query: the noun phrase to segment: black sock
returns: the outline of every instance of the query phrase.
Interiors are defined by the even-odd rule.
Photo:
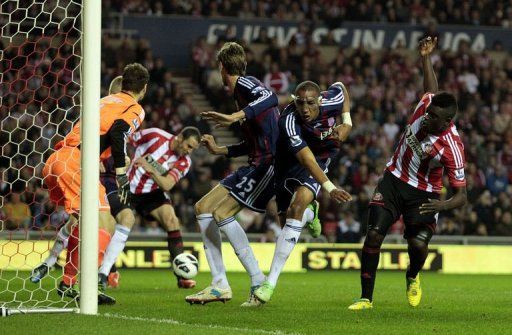
[[[171,262],[173,261],[176,256],[182,253],[183,253],[183,242],[180,230],[175,230],[173,231],[168,231],[167,234],[168,249],[170,253],[171,257]]]
[[[117,268],[115,264],[116,263],[114,263],[111,268],[110,273],[114,273],[117,272]]]
[[[379,261],[380,253],[380,248],[374,248],[363,246],[362,253],[361,278],[361,283],[362,291],[361,298],[365,298],[371,300],[372,302],[376,273]]]
[[[416,278],[417,275],[422,268],[426,259],[428,255],[428,244],[415,240],[417,241],[409,242],[408,248],[408,252],[410,261],[410,264],[406,273],[406,278]]]

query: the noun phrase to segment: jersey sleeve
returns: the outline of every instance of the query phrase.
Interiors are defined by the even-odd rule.
[[[236,88],[249,102],[247,106],[243,110],[245,114],[247,119],[253,119],[266,110],[270,108],[278,106],[278,99],[275,93],[267,88],[248,79],[244,77],[239,77]]]
[[[230,158],[233,157],[237,157],[241,156],[246,155],[249,153],[249,149],[246,142],[242,140],[242,142],[236,144],[228,145],[226,146],[228,151],[226,157]]]
[[[143,121],[145,116],[145,113],[143,109],[140,105],[136,104],[135,104],[131,106],[120,116],[120,119],[124,120],[130,127],[130,133],[134,132],[135,131],[139,128]]]
[[[174,163],[174,164],[173,168],[169,171],[168,175],[174,178],[175,181],[177,182],[182,178],[189,172],[191,164],[191,160],[189,156],[185,156],[187,157],[182,157]]]
[[[343,108],[343,104],[345,100],[343,88],[341,82],[336,82],[329,87],[327,91],[321,92],[322,99],[320,104],[324,107],[328,107],[334,109],[339,110],[339,113],[341,113]]]
[[[431,102],[432,98],[435,94],[431,93],[428,92],[423,95],[421,99],[416,106],[409,122],[409,124],[411,124],[420,117],[425,114],[426,111]]]
[[[290,113],[283,117],[279,120],[279,124],[280,136],[282,136],[286,139],[289,150],[294,154],[298,153],[302,149],[307,146],[306,141],[302,138],[301,129],[296,120],[296,117],[294,113]]]
[[[447,137],[448,146],[443,154],[441,162],[444,166],[444,170],[449,180],[450,186],[455,187],[462,187],[466,186],[466,181],[464,169],[465,163],[464,148],[462,142],[456,141],[451,137]]]
[[[128,137],[129,143],[133,146],[137,146],[143,143],[148,141],[148,136],[155,132],[153,132],[152,128],[147,128],[149,129],[145,129],[135,132]]]

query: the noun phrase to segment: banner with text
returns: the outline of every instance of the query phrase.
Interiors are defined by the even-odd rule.
[[[191,66],[191,47],[199,37],[205,37],[209,43],[216,43],[220,37],[230,34],[251,43],[259,37],[261,29],[265,29],[271,38],[276,38],[279,45],[287,45],[292,38],[298,31],[298,23],[287,21],[261,20],[242,20],[230,18],[198,18],[174,16],[157,17],[153,16],[131,16],[124,17],[124,28],[137,30],[140,36],[150,40],[153,49],[157,55],[164,58],[172,68]],[[320,26],[313,29],[312,36],[315,43],[319,44],[330,32],[338,45],[345,47],[357,48],[361,45],[369,49],[379,50],[386,48],[393,48],[399,45],[412,49],[416,48],[417,42],[424,34],[424,28],[420,26],[407,24],[389,24],[344,22],[340,27],[333,29]],[[442,49],[456,50],[462,41],[468,41],[472,50],[480,51],[486,48],[490,48],[497,42],[501,43],[506,50],[512,50],[512,29],[489,27],[477,27],[454,25],[438,26],[440,37],[439,43]]]
[[[432,245],[424,266],[424,271],[434,271],[442,273],[461,274],[512,274],[512,246],[476,246]],[[297,244],[287,262],[284,271],[291,272],[332,271],[359,270],[361,266],[361,246],[356,244]],[[0,270],[31,270],[47,256],[51,241],[0,241]],[[116,264],[120,268],[143,269],[163,269],[170,268],[171,264],[166,242],[135,242],[128,242],[124,251],[119,257]],[[406,245],[384,245],[381,249],[381,254],[379,266],[380,270],[405,270],[409,262]],[[266,272],[270,269],[275,243],[252,243],[251,245],[262,269]],[[223,243],[222,250],[227,271],[245,271],[234,253],[230,243]],[[193,254],[198,258],[200,271],[208,272],[209,270],[202,243],[185,243],[185,250]],[[59,265],[64,265],[65,257],[64,252],[59,259]]]

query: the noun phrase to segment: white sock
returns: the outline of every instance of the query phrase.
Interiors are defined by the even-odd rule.
[[[304,212],[302,220],[303,225],[303,227],[306,222],[311,221],[313,220],[315,215],[313,210],[311,208],[307,207]]]
[[[201,214],[196,216],[200,228],[206,256],[212,275],[212,286],[220,287],[224,289],[229,288],[229,284],[227,278],[222,256],[222,242],[220,232],[212,214]]]
[[[280,274],[288,258],[299,239],[303,225],[302,222],[297,220],[288,218],[276,243],[276,247],[274,255],[271,266],[270,272],[267,279],[273,286],[276,286],[277,281]]]
[[[105,252],[103,262],[98,272],[107,276],[108,276],[112,267],[120,253],[122,252],[125,246],[131,230],[129,228],[119,224],[116,224],[114,233]]]
[[[50,251],[49,255],[44,262],[50,267],[54,266],[61,252],[66,248],[67,248],[68,240],[70,233],[67,228],[68,222],[61,227],[58,233],[55,241]]]
[[[224,232],[231,244],[237,256],[251,278],[251,286],[259,286],[265,279],[264,275],[259,267],[257,259],[255,257],[245,232],[241,226],[234,217],[230,217],[219,222],[218,223],[220,230]]]

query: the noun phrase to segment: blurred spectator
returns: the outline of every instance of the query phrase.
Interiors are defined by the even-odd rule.
[[[32,218],[29,206],[21,200],[21,195],[15,192],[10,194],[9,201],[3,208],[6,218],[6,228],[10,230],[21,229],[25,229],[29,227]]]
[[[353,216],[352,212],[346,211],[343,216],[343,219],[338,222],[338,227],[336,241],[338,243],[358,243],[361,238],[361,226],[360,222],[356,221]]]

